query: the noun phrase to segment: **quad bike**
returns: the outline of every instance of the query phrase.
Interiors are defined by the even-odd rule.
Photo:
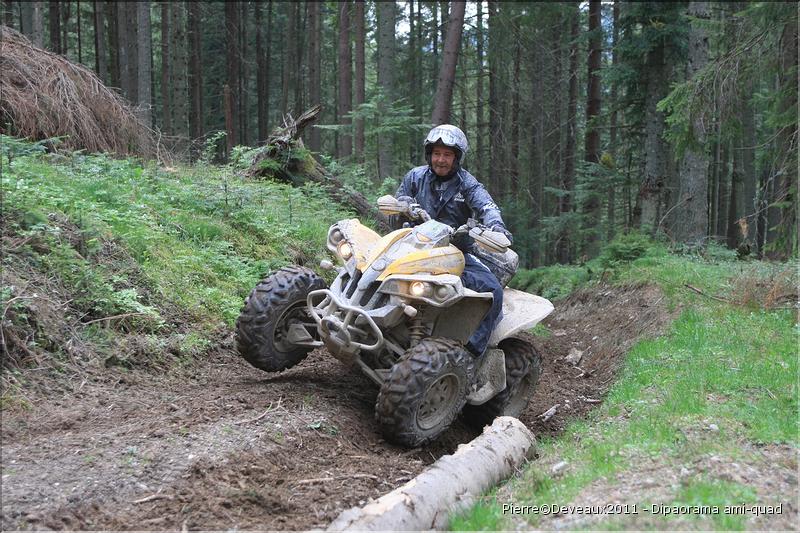
[[[402,215],[418,223],[413,227],[404,227],[382,237],[355,219],[341,220],[330,227],[326,247],[344,263],[338,267],[326,259],[320,267],[339,272],[329,289],[315,272],[302,266],[285,267],[260,282],[247,298],[236,326],[237,351],[253,366],[272,373],[296,366],[314,347],[325,346],[335,358],[348,365],[357,366],[380,387],[376,405],[376,419],[386,439],[411,448],[429,442],[441,434],[461,412],[466,422],[479,428],[501,415],[519,416],[529,401],[541,373],[541,358],[523,330],[533,327],[554,309],[547,299],[505,287],[502,314],[491,336],[487,352],[477,360],[464,346],[492,304],[492,293],[479,293],[463,286],[460,277],[465,265],[463,252],[450,242],[468,238],[473,251],[497,276],[504,288],[517,269],[518,259],[505,235],[490,230],[472,220],[456,230],[434,220],[410,198],[383,197],[378,200],[379,209],[386,215]]]

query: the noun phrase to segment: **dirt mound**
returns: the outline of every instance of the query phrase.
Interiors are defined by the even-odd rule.
[[[9,135],[37,140],[62,137],[62,146],[70,150],[84,149],[90,152],[112,152],[123,155],[138,155],[149,157],[154,154],[154,144],[150,131],[137,118],[123,98],[105,86],[91,70],[34,45],[20,33],[6,26],[0,26],[0,92],[3,96],[0,102],[0,131]]]
[[[108,368],[104,372],[75,378],[68,386],[31,400],[29,408],[7,410],[3,415],[2,436],[3,479],[1,524],[3,529],[305,529],[323,527],[343,509],[362,504],[404,483],[442,455],[478,434],[459,421],[433,445],[408,451],[385,443],[378,432],[373,416],[377,389],[357,371],[345,368],[321,349],[294,368],[274,376],[251,368],[233,353],[230,335],[206,358],[163,375],[146,368]],[[649,286],[603,287],[582,291],[559,303],[547,324],[553,335],[537,341],[545,362],[542,384],[521,419],[538,435],[559,433],[570,418],[584,416],[610,385],[626,351],[642,335],[659,333],[669,321],[658,290]],[[579,369],[564,360],[572,348],[584,351]],[[556,404],[562,406],[546,421],[538,416]]]

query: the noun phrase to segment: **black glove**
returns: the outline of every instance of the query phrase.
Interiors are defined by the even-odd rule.
[[[510,244],[513,244],[513,236],[503,225],[497,224],[490,228],[491,231],[496,232],[502,233],[504,235],[508,238]]]

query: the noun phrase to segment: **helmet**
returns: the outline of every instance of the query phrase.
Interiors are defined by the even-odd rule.
[[[429,133],[424,141],[425,157],[430,165],[431,153],[434,145],[439,144],[454,149],[456,153],[456,162],[459,167],[462,163],[468,150],[468,142],[466,136],[461,129],[453,125],[447,124],[443,124],[433,128]]]

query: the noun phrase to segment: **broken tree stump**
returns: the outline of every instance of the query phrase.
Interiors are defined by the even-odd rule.
[[[468,443],[460,445],[453,455],[443,456],[421,474],[404,485],[361,508],[357,507],[344,511],[330,524],[327,531],[351,531],[429,530],[445,528],[452,513],[468,508],[481,494],[502,480],[512,475],[522,462],[534,453],[535,437],[522,422],[512,417],[499,417],[476,438]]]
[[[263,148],[255,158],[246,175],[251,178],[262,178],[267,177],[299,186],[308,181],[321,185],[334,201],[351,208],[362,218],[369,218],[375,220],[377,229],[384,234],[392,229],[387,217],[382,214],[360,193],[347,188],[342,182],[323,167],[305,147],[300,136],[305,128],[313,123],[318,117],[322,107],[316,105],[305,112],[295,120],[289,114],[284,118],[284,127],[275,129],[268,138]]]

